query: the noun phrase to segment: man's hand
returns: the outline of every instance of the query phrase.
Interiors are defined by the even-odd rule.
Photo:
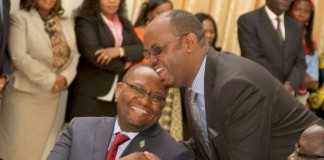
[[[5,76],[1,76],[0,79],[0,93],[2,93],[7,83],[7,80]]]
[[[120,159],[123,160],[160,160],[157,156],[152,153],[150,153],[146,151],[144,152],[135,152],[128,155]]]

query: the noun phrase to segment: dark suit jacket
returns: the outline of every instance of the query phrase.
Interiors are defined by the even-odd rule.
[[[78,48],[81,56],[80,57],[79,64],[77,70],[77,74],[72,84],[69,89],[69,94],[67,116],[67,120],[69,120],[76,116],[115,116],[115,102],[105,102],[97,100],[97,97],[106,95],[112,86],[116,74],[121,76],[125,69],[125,62],[136,61],[143,59],[143,47],[141,42],[137,37],[133,30],[132,26],[128,20],[121,17],[120,18],[123,28],[123,39],[122,46],[125,52],[125,56],[122,58],[116,58],[106,65],[100,65],[96,63],[96,58],[95,53],[98,49],[110,47],[114,47],[115,42],[112,32],[105,23],[100,15],[95,16],[80,16],[76,18],[76,24],[75,28]]]
[[[238,24],[238,35],[241,51],[242,56],[252,60],[260,64],[266,68],[271,74],[282,82],[289,81],[291,82],[294,89],[297,90],[303,80],[306,68],[304,51],[302,43],[302,38],[301,31],[299,27],[290,17],[286,15],[284,19],[285,31],[285,41],[283,46],[280,46],[279,39],[273,26],[265,10],[265,6],[261,8],[256,10],[245,14],[239,17]]]
[[[8,41],[9,25],[9,18],[10,4],[10,0],[4,0],[3,3],[3,23],[1,27],[0,25],[0,75],[4,72],[8,73],[10,64],[8,50],[7,45]]]
[[[102,118],[88,117],[86,118],[78,118],[73,120],[65,131],[49,155],[48,160],[105,160],[106,152],[112,136],[115,122],[115,118],[104,117]],[[193,154],[182,145],[183,144],[178,143],[171,138],[169,134],[165,131],[157,124],[139,133],[130,143],[127,147],[122,154],[122,157],[131,153],[139,151],[143,151],[147,150],[155,154],[161,158],[161,160],[193,160]],[[141,141],[145,141],[145,146],[141,148],[140,143]]]
[[[75,87],[73,89],[74,91],[78,91],[90,96],[95,97],[102,96],[106,94],[109,90],[113,82],[115,74],[121,74],[124,70],[125,62],[130,61],[135,61],[143,59],[143,47],[140,40],[137,37],[133,30],[133,27],[127,19],[121,18],[120,19],[123,26],[123,39],[122,46],[125,50],[125,58],[118,58],[113,60],[107,65],[97,65],[96,60],[95,52],[101,48],[114,47],[114,39],[112,33],[108,27],[104,22],[101,16],[97,15],[98,16],[82,17],[76,17],[76,24],[75,28],[76,32],[77,43],[81,56],[79,61],[78,72],[74,82]]]
[[[251,61],[241,57],[217,52],[211,48],[207,55],[204,84],[205,86],[205,101],[210,145],[214,155],[212,158],[206,158],[206,153],[199,141],[195,141],[193,147],[196,152],[198,159],[223,160],[286,160],[288,155],[293,151],[294,146],[303,130],[318,119],[312,112],[304,108],[295,98],[288,94],[277,79],[276,79],[262,67]]]

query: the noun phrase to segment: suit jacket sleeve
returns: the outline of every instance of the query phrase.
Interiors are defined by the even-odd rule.
[[[246,17],[242,16],[241,16],[238,20],[238,38],[240,46],[242,56],[252,60],[253,61],[258,63],[265,67],[270,67],[270,65],[262,53],[261,48],[258,37],[257,38],[256,31],[256,26],[252,23],[256,23]],[[268,70],[272,70],[273,69],[267,68]]]
[[[269,145],[267,142],[270,131],[268,129],[269,126],[264,124],[270,123],[267,117],[267,107],[265,97],[261,91],[250,83],[243,80],[232,80],[226,84],[222,87],[221,92],[223,97],[232,97],[230,98],[222,98],[220,101],[219,106],[226,109],[225,113],[224,130],[225,142],[227,149],[228,153],[222,153],[227,154],[230,160],[259,160],[268,158],[266,152]]]
[[[75,120],[74,118],[70,123],[68,127],[64,130],[61,136],[57,142],[56,143],[53,149],[49,155],[47,160],[67,160],[69,159],[72,142],[73,135],[72,134],[72,130],[73,124]]]
[[[296,51],[297,51],[297,55],[296,59],[295,64],[293,67],[287,80],[290,81],[295,91],[298,90],[298,89],[302,83],[304,79],[306,69],[305,56],[304,50],[302,42],[302,37],[301,33],[303,33],[298,29],[295,34],[297,37],[299,43],[297,44],[296,44],[298,48]]]
[[[131,61],[137,61],[142,59],[143,57],[143,47],[142,43],[138,38],[138,37],[133,29],[133,27],[130,22],[126,19],[122,19],[123,23],[124,30],[126,30],[127,36],[129,36],[130,43],[127,45],[121,46],[124,48],[125,52],[125,54],[126,60]]]
[[[56,78],[56,74],[51,71],[49,67],[46,66],[42,63],[32,57],[28,52],[27,47],[27,43],[26,32],[28,31],[25,24],[26,24],[27,18],[20,12],[16,12],[16,14],[12,14],[10,23],[11,23],[10,29],[9,40],[9,48],[12,60],[14,65],[16,69],[24,73],[30,80],[39,85],[43,88],[50,91],[54,84]]]

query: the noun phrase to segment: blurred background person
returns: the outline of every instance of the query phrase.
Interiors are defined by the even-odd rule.
[[[144,30],[146,25],[154,18],[158,15],[162,13],[173,9],[173,5],[171,1],[169,0],[149,0],[142,3],[139,13],[139,15],[136,20],[134,25],[136,34],[141,39],[142,43],[144,39]]]
[[[76,25],[75,27],[78,47],[81,55],[79,64],[77,69],[78,73],[69,91],[69,94],[67,110],[67,121],[71,120],[73,117],[88,116],[115,116],[116,112],[116,105],[113,99],[118,78],[122,74],[132,61],[140,61],[143,57],[143,47],[141,42],[137,37],[130,22],[126,19],[125,0],[84,0],[76,14]]]
[[[59,100],[60,96],[66,89],[75,77],[79,54],[76,47],[74,30],[72,20],[62,16],[63,12],[60,0],[22,0],[20,3],[20,9],[11,15],[11,19],[9,37],[9,48],[14,67],[15,69],[4,94],[2,106],[3,107],[0,113],[0,126],[4,128],[5,134],[0,140],[4,142],[5,154],[3,158],[7,160],[40,160],[52,128],[56,122],[55,122],[59,108]]]
[[[302,84],[297,93],[297,99],[305,105],[306,105],[307,99],[309,95],[308,90],[313,91],[317,89],[318,87],[319,71],[318,73],[319,68],[318,63],[318,56],[316,52],[316,49],[315,44],[312,37],[313,27],[314,11],[314,7],[311,1],[309,0],[294,0],[291,4],[288,13],[300,26],[302,34],[305,57],[307,67],[303,83]]]
[[[238,26],[238,38],[242,56],[251,60],[261,65],[265,68],[282,83],[287,91],[293,95],[295,95],[303,81],[306,70],[305,57],[302,41],[302,36],[300,28],[296,22],[292,18],[285,14],[293,0],[280,1],[282,0],[266,0],[264,6],[250,12],[244,14],[239,17],[237,22]]]
[[[9,17],[10,5],[10,1],[1,1],[0,15],[1,15],[0,20],[0,29],[1,27],[0,34],[0,92],[2,92],[7,81],[7,77],[5,75],[9,73],[9,63],[10,61],[8,56],[7,47],[8,40],[9,22]]]
[[[207,40],[211,47],[212,47],[216,50],[219,51],[222,49],[220,48],[215,46],[217,45],[218,33],[217,25],[215,21],[210,15],[203,13],[197,13],[195,15],[202,24],[204,30],[204,34]]]
[[[1,95],[3,91],[8,79],[7,78],[5,75],[6,70],[4,69],[5,64],[10,61],[8,57],[7,46],[8,41],[9,21],[9,15],[10,5],[10,1],[1,1],[0,4],[0,13],[1,17],[0,18],[0,60],[0,93]],[[1,159],[3,152],[2,154],[3,149],[1,147],[2,145],[0,144],[0,159]],[[2,133],[2,132],[0,129],[0,138]],[[0,112],[1,110],[1,104],[0,106]],[[1,141],[0,139],[0,143],[1,143],[3,143]],[[1,130],[1,126],[0,128]]]

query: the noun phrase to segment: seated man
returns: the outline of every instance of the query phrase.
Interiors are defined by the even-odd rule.
[[[62,135],[49,155],[48,160],[88,160],[92,159],[99,160],[117,160],[126,155],[131,154],[130,157],[135,157],[131,153],[138,154],[140,152],[147,151],[156,155],[162,160],[187,160],[194,159],[193,154],[181,144],[175,141],[159,126],[158,122],[165,102],[166,90],[160,81],[158,75],[153,69],[148,66],[142,65],[136,65],[127,72],[123,78],[118,84],[116,92],[117,110],[118,114],[116,118],[108,117],[86,117],[73,119]],[[125,158],[126,160],[138,158]],[[143,157],[140,159],[152,159],[148,158]]]
[[[324,160],[324,122],[322,121],[321,123],[312,125],[303,132],[298,142],[295,147],[295,151],[288,157],[288,160]]]

